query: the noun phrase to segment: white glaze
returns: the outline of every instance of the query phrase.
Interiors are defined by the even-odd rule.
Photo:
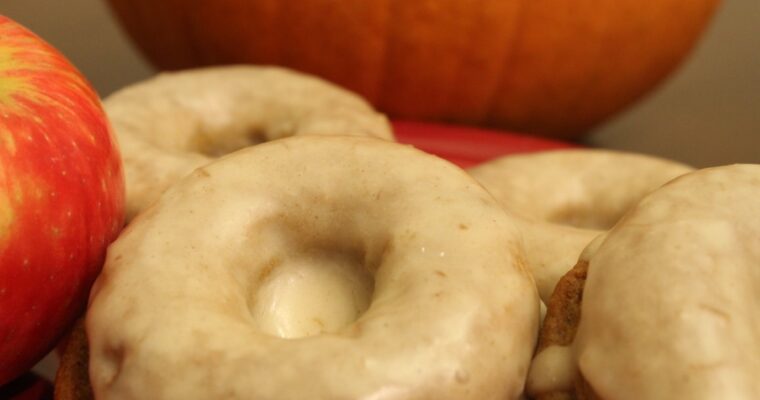
[[[522,218],[518,223],[524,235],[529,263],[543,300],[547,302],[558,280],[573,266],[584,247],[604,230],[608,229],[632,206],[644,196],[664,183],[694,169],[676,162],[640,154],[594,149],[571,149],[505,156],[472,168],[468,172],[489,190],[503,206]]]
[[[583,296],[581,320],[573,346],[575,361],[585,379],[603,400],[664,399],[760,399],[760,382],[756,379],[760,370],[760,299],[757,295],[760,283],[760,165],[736,165],[702,170],[680,177],[644,199],[605,236],[591,244],[582,257],[590,262]],[[542,366],[535,363],[530,375],[548,373],[562,365]]]
[[[160,193],[175,181],[220,155],[251,145],[293,135],[329,134],[371,136],[393,140],[393,134],[385,117],[375,111],[361,98],[324,80],[281,68],[252,66],[224,66],[165,73],[119,90],[104,100],[104,106],[120,143],[125,169],[128,220],[156,199]]]
[[[447,162],[405,146],[374,139],[302,136],[275,141],[236,152],[198,170],[172,188],[132,223],[110,249],[107,263],[93,290],[87,322],[91,348],[91,381],[98,399],[212,399],[216,398],[343,399],[515,399],[521,395],[538,328],[539,301],[534,282],[526,269],[519,236],[509,216],[490,195],[462,171]],[[286,276],[322,254],[326,257],[315,265],[338,264],[339,276],[359,276],[366,270],[375,278],[370,306],[359,318],[330,332],[290,340],[275,336],[250,311],[264,285],[281,271]],[[324,275],[330,282],[342,282],[330,273]]]

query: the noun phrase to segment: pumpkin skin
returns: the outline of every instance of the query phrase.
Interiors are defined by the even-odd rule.
[[[319,75],[359,93],[390,117],[477,124],[562,138],[578,138],[653,88],[686,57],[716,8],[718,0],[663,0],[644,2],[637,0],[321,0],[225,0],[203,1],[169,0],[107,0],[129,34],[156,68],[171,70],[206,65],[236,63],[276,64]]]

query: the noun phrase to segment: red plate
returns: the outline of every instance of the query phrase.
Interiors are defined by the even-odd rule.
[[[578,144],[502,131],[484,129],[464,126],[446,125],[406,121],[394,121],[393,125],[398,142],[410,144],[419,149],[446,159],[462,167],[468,167],[496,157],[509,154],[531,152],[579,147]]]

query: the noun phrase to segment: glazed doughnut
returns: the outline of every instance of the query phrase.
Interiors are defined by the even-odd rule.
[[[173,182],[216,157],[247,146],[292,135],[333,134],[370,136],[392,140],[393,134],[387,119],[372,109],[364,100],[349,92],[320,79],[277,67],[224,66],[165,73],[119,90],[104,100],[104,106],[120,143],[124,163],[127,193],[126,208],[128,222]]]
[[[217,398],[296,399],[513,399],[519,397],[535,345],[539,315],[539,297],[523,257],[520,237],[509,216],[488,193],[460,168],[408,146],[372,138],[299,136],[246,148],[201,167],[166,191],[157,202],[132,222],[110,249],[104,269],[94,287],[86,323],[90,345],[91,380],[97,399],[213,399]]]
[[[760,165],[735,165],[701,170],[680,177],[647,196],[608,233],[597,238],[584,252],[577,266],[561,280],[551,300],[537,355],[531,370],[528,389],[539,400],[559,398],[612,399],[760,399],[760,316],[757,311],[760,307],[760,216]]]
[[[571,149],[505,156],[469,169],[469,173],[488,189],[504,206],[521,218],[520,227],[524,234],[527,255],[543,301],[547,301],[557,282],[575,263],[584,247],[599,234],[613,225],[623,213],[647,194],[673,178],[693,170],[688,166],[672,161],[640,154],[598,149]]]

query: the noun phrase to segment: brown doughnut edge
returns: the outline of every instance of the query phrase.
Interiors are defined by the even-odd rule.
[[[539,352],[545,348],[552,345],[568,346],[572,344],[580,321],[583,295],[589,264],[587,260],[580,260],[571,270],[567,272],[557,284],[547,305],[547,312],[540,332],[537,350]],[[545,393],[535,397],[534,400],[601,400],[579,373],[572,391],[558,391]]]
[[[80,318],[73,327],[68,339],[66,341],[58,370],[56,374],[54,388],[54,400],[89,400],[94,399],[89,380],[89,374],[88,370],[89,356],[88,343],[84,326],[84,318]]]

